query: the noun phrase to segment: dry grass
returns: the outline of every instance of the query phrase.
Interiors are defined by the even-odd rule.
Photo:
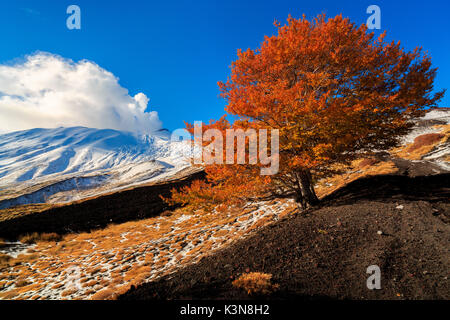
[[[411,160],[419,160],[423,158],[427,154],[433,150],[437,145],[444,142],[443,140],[449,139],[444,134],[436,133],[429,133],[431,134],[426,134],[416,137],[413,143],[406,148],[397,153],[399,157]]]
[[[375,159],[371,158],[361,160],[358,164],[358,168],[361,169],[370,166],[372,166],[378,163],[379,161]]]
[[[408,145],[405,147],[396,148],[391,152],[397,156],[397,157],[410,160],[420,160],[439,145],[448,142],[450,138],[450,125],[441,125],[435,127],[442,130],[438,133],[432,133],[426,134],[416,137],[413,143]]]
[[[25,235],[21,237],[20,238],[20,242],[28,244],[33,244],[39,242],[57,242],[61,240],[62,236],[55,233],[45,233],[39,234],[35,232],[35,233]]]
[[[271,283],[272,275],[264,273],[256,272],[246,273],[242,274],[239,278],[233,281],[232,284],[234,287],[243,289],[250,295],[267,295],[272,293],[277,290],[279,286]]]
[[[66,297],[71,295],[77,292],[78,290],[74,288],[73,289],[69,289],[62,292],[61,295],[62,297]]]
[[[440,142],[441,139],[445,137],[446,136],[440,133],[429,133],[431,134],[426,134],[416,137],[413,144],[407,148],[409,152],[416,150],[425,146],[433,145],[439,142]]]
[[[357,160],[352,162],[350,169],[347,173],[330,177],[319,181],[315,187],[317,195],[321,198],[343,187],[347,184],[360,178],[367,176],[397,173],[398,169],[392,161],[374,162],[370,159],[363,159],[361,160]],[[368,163],[374,163],[371,165]]]
[[[91,297],[91,300],[112,300],[116,298],[117,298],[117,294],[112,290],[107,288],[96,293]]]
[[[1,269],[5,268],[9,266],[9,262],[13,259],[8,255],[3,253],[0,253],[0,267]]]
[[[3,293],[0,293],[0,299],[5,300],[10,300],[16,298],[18,295],[18,293],[16,289],[13,289]]]
[[[86,233],[65,235],[58,243],[44,240],[55,240],[53,236],[33,234],[21,239],[24,241],[37,243],[33,254],[23,254],[11,261],[5,258],[8,268],[4,274],[15,282],[17,279],[32,280],[34,285],[23,287],[23,290],[14,292],[16,299],[28,299],[37,294],[33,288],[35,283],[46,288],[46,295],[39,298],[62,299],[88,298],[109,299],[116,297],[110,292],[124,292],[132,285],[137,285],[170,273],[180,266],[193,263],[222,246],[239,239],[248,233],[250,227],[260,218],[269,217],[260,221],[257,227],[261,227],[266,223],[271,223],[289,202],[283,201],[271,204],[276,208],[267,211],[255,204],[251,208],[231,210],[227,213],[195,213],[189,216],[182,210],[177,210],[168,215],[114,225],[110,225],[104,229]],[[67,290],[68,270],[73,264],[80,269],[79,282],[81,288],[77,291]],[[12,282],[7,282],[0,291],[1,296],[11,291]],[[244,213],[250,217],[239,222],[238,218]]]
[[[31,284],[32,283],[25,280],[21,279],[19,281],[18,279],[15,283],[15,286],[18,287],[18,288],[27,286]]]
[[[46,204],[28,204],[30,205],[26,205],[9,208],[0,210],[0,222],[5,221],[10,219],[14,219],[19,217],[34,213],[39,213],[54,207],[59,206],[60,205]]]

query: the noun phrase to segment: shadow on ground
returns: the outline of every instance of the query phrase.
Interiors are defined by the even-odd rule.
[[[363,199],[372,200],[395,199],[424,200],[432,202],[448,200],[450,196],[450,173],[436,175],[411,177],[406,175],[380,175],[364,177],[354,181],[339,189],[322,199],[323,205],[327,205],[330,203],[351,203],[355,201]]]
[[[119,298],[124,300],[167,299],[245,299],[262,298],[248,295],[245,291],[233,287],[231,282],[243,273],[254,272],[265,272],[273,275],[272,281],[279,285],[279,290],[271,295],[263,297],[269,299],[444,299],[450,299],[450,286],[448,278],[450,267],[450,254],[447,247],[450,242],[450,214],[449,173],[434,176],[414,177],[394,175],[385,175],[363,178],[349,184],[325,198],[319,207],[292,215],[271,225],[267,226],[227,247],[202,258],[198,263],[184,267],[173,274],[131,289]],[[370,265],[378,265],[381,270],[381,290],[367,290],[366,282],[369,275],[365,272]]]
[[[172,188],[179,188],[191,183],[194,179],[203,179],[205,175],[203,171],[172,181],[134,188],[100,196],[67,205],[54,207],[41,212],[33,212],[21,215],[21,207],[13,209],[18,212],[9,219],[0,219],[0,238],[11,240],[15,240],[22,235],[35,232],[40,233],[53,233],[64,234],[76,232],[85,232],[97,229],[101,229],[112,223],[120,223],[147,218],[159,215],[164,211],[174,209],[170,207],[161,199],[160,195],[168,197]],[[0,215],[5,214],[0,211]]]

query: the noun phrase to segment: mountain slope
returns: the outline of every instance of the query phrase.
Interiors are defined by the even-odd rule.
[[[71,127],[73,128],[35,129],[0,135],[0,209],[22,204],[50,202],[50,203],[71,201],[129,185],[160,179],[171,175],[188,165],[184,156],[189,150],[189,145],[181,142],[171,142],[167,132],[159,132],[150,136],[138,136],[131,133],[112,130],[103,130],[81,127]]]
[[[362,178],[342,188],[324,199],[320,207],[289,215],[228,246],[205,257],[196,264],[189,265],[159,279],[132,288],[119,298],[126,300],[166,299],[170,300],[189,299],[247,299],[251,298],[302,299],[450,299],[450,283],[448,277],[450,266],[450,253],[447,248],[450,238],[450,174],[415,177],[392,175],[384,175]],[[231,283],[242,274],[251,272],[260,272],[272,274],[272,283],[280,286],[272,295],[250,296],[243,289],[235,288]],[[372,264],[381,268],[381,290],[370,290],[365,286],[369,275],[366,271]]]
[[[199,210],[193,214],[180,209],[164,211],[159,194],[169,191],[171,182],[151,183],[114,193],[111,183],[99,188],[77,191],[77,195],[109,190],[109,194],[63,205],[28,205],[0,211],[1,228],[7,238],[24,240],[21,234],[37,232],[57,232],[61,238],[56,240],[48,234],[36,235],[36,243],[23,248],[23,243],[0,243],[0,299],[113,298],[145,282],[152,282],[126,294],[125,298],[155,298],[155,291],[162,297],[185,297],[210,298],[231,297],[246,298],[246,293],[232,287],[230,278],[248,270],[272,273],[280,289],[277,297],[283,297],[382,298],[448,298],[448,281],[443,273],[448,267],[448,222],[449,176],[443,166],[448,165],[450,131],[448,122],[441,119],[420,119],[415,130],[423,130],[397,150],[357,161],[343,174],[317,183],[316,190],[324,205],[307,214],[299,213],[292,200],[284,199],[249,203],[243,208],[234,208],[223,212]],[[380,264],[383,278],[382,286],[391,285],[383,291],[368,291],[365,285],[367,264]],[[81,289],[74,289],[69,272],[74,265],[79,268]],[[174,175],[190,179],[193,168],[187,168]],[[209,258],[211,254],[236,242],[235,246]],[[424,159],[437,150],[444,150],[434,159]],[[133,184],[135,173],[129,170],[131,177],[124,182]],[[129,167],[141,172],[138,164],[129,163]],[[159,278],[170,274],[174,280]],[[156,181],[168,172],[155,176]]]

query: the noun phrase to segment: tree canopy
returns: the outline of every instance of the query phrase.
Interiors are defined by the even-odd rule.
[[[328,19],[322,14],[312,20],[288,18],[286,25],[282,26],[277,22],[278,34],[266,38],[258,49],[238,50],[238,59],[231,64],[231,74],[226,82],[218,82],[222,97],[227,100],[226,112],[238,118],[232,124],[224,117],[202,127],[203,131],[214,127],[225,134],[226,129],[279,129],[279,170],[275,175],[262,176],[259,170],[263,164],[205,164],[207,180],[195,182],[192,186],[174,192],[170,201],[184,203],[196,208],[207,206],[224,207],[269,194],[292,195],[304,209],[318,202],[313,185],[317,180],[336,173],[336,164],[346,164],[355,159],[371,153],[375,150],[387,150],[397,145],[400,137],[406,134],[413,126],[412,119],[421,116],[442,98],[444,91],[433,93],[433,84],[437,69],[432,67],[431,59],[420,47],[410,52],[402,48],[399,42],[385,42],[385,32],[377,38],[367,30],[366,25],[357,26],[341,15]],[[194,125],[187,124],[188,131],[194,132]]]

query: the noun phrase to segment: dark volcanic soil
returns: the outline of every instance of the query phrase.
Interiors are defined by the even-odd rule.
[[[246,272],[265,272],[273,275],[273,282],[280,285],[278,292],[262,298],[278,299],[450,299],[450,249],[450,174],[442,174],[429,177],[379,176],[358,180],[327,197],[319,208],[296,214],[271,225],[238,242],[203,259],[198,263],[184,268],[174,274],[132,289],[119,299],[251,299],[243,290],[234,288],[231,283],[239,275]],[[368,290],[366,286],[366,268],[371,265],[378,265],[381,270],[381,290]]]

